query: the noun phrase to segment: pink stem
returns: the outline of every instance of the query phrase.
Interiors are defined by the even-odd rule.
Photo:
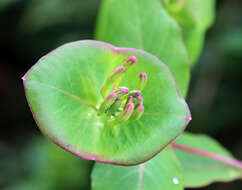
[[[242,163],[241,161],[229,158],[213,153],[204,151],[204,150],[197,149],[190,147],[189,147],[175,143],[171,143],[171,146],[177,149],[179,149],[183,151],[198,155],[210,158],[211,159],[216,160],[229,165],[242,169]]]

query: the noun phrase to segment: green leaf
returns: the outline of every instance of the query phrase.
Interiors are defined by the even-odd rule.
[[[100,11],[99,18],[96,30],[96,39],[108,42],[117,46],[136,48],[145,50],[155,55],[167,65],[176,79],[179,88],[183,95],[185,96],[188,86],[190,74],[188,64],[188,56],[181,36],[180,29],[175,21],[167,12],[164,8],[160,0],[117,0],[104,0]]]
[[[35,119],[40,129],[47,137],[60,146],[70,152],[83,158],[108,163],[124,165],[130,165],[137,164],[149,159],[160,151],[180,134],[191,119],[189,110],[184,100],[179,94],[175,81],[167,67],[154,56],[142,50],[131,49],[127,48],[118,48],[102,42],[86,40],[67,44],[62,46],[39,60],[37,64],[30,69],[23,78],[27,98]],[[120,85],[128,87],[130,89],[134,89],[139,79],[140,72],[146,72],[148,76],[148,81],[146,87],[142,92],[145,113],[138,121],[129,121],[112,127],[107,121],[109,117],[101,117],[97,115],[96,106],[100,105],[102,101],[100,90],[106,78],[113,69],[122,64],[124,60],[131,55],[136,57],[138,61],[125,73]]]
[[[183,167],[184,175],[184,187],[198,187],[207,185],[213,182],[220,181],[230,181],[242,177],[242,170],[227,164],[214,160],[210,158],[190,153],[192,152],[186,152],[183,150],[174,148],[174,151],[177,157],[180,161]],[[223,156],[227,158],[233,158],[233,156],[223,147],[217,142],[213,139],[207,136],[203,135],[196,135],[187,133],[183,133],[183,135],[178,138],[175,142],[180,145],[197,149],[217,154]]]
[[[96,163],[92,172],[92,189],[95,190],[121,190],[125,189],[130,190],[158,190],[162,189],[177,190],[183,190],[182,170],[181,166],[179,162],[175,156],[172,150],[168,147],[153,159],[147,162],[137,166],[125,167],[119,166],[105,165],[107,164]]]
[[[188,51],[190,60],[192,64],[196,64],[195,63],[199,56],[203,46],[205,34],[207,29],[211,26],[214,20],[215,14],[215,0],[187,0],[183,1],[179,0],[175,1],[169,0],[163,0],[165,6],[169,12],[176,20],[182,28],[184,41]]]

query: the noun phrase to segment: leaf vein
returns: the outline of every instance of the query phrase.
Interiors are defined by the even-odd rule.
[[[143,179],[144,175],[144,170],[145,168],[144,163],[140,165],[139,177],[138,190],[142,190]]]
[[[96,109],[96,107],[92,104],[85,101],[81,99],[77,96],[65,91],[65,90],[58,88],[49,84],[44,83],[39,81],[29,79],[25,79],[26,81],[30,81],[38,83],[50,88],[54,89],[66,95],[67,96],[71,97],[72,98],[77,101],[78,101],[83,104],[89,107],[94,109],[95,111]]]

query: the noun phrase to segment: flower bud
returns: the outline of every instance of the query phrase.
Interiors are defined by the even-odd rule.
[[[129,96],[127,100],[127,103],[132,102],[133,98],[133,96]]]
[[[143,104],[143,97],[140,95],[136,97],[136,102],[139,104]]]
[[[144,111],[144,106],[140,104],[140,105],[137,106],[134,111],[130,119],[133,120],[137,120],[143,115]]]
[[[126,69],[124,66],[120,66],[118,67],[111,72],[108,78],[110,80],[115,80],[116,79],[124,73]]]
[[[119,84],[121,78],[126,69],[124,66],[120,66],[118,67],[112,71],[106,80],[102,88],[101,89],[101,93],[103,97],[105,97],[107,93],[108,93]]]
[[[117,94],[116,93],[112,93],[108,95],[100,106],[100,108],[98,110],[98,115],[100,115],[105,112],[106,112],[107,109],[110,108],[111,105],[113,104],[117,97]]]
[[[126,70],[127,69],[133,65],[137,60],[135,56],[131,56],[129,57],[124,61],[123,66],[125,66]]]
[[[142,72],[139,76],[140,79],[137,85],[136,89],[143,90],[146,85],[147,81],[147,74],[143,72],[143,74]]]
[[[119,124],[128,120],[131,116],[134,110],[135,105],[133,105],[135,104],[131,102],[127,104],[126,105],[123,110],[123,111],[118,114],[114,119],[110,121],[110,124],[113,125]]]
[[[117,120],[120,122],[123,122],[128,120],[131,116],[134,110],[135,105],[133,104],[135,103],[129,102],[124,108],[124,110],[117,116]]]
[[[124,98],[126,100],[125,105],[131,102],[134,103],[136,103],[134,101],[134,97],[129,95],[128,93]]]
[[[121,87],[113,92],[117,93],[117,95],[121,96],[125,95],[129,93],[129,89],[125,87]]]
[[[136,97],[141,95],[141,91],[137,90],[133,90],[129,93],[133,96]]]
[[[118,110],[121,106],[123,101],[121,100],[123,99],[117,99],[112,105],[110,108],[109,112],[108,110],[108,115],[111,115],[118,111]]]

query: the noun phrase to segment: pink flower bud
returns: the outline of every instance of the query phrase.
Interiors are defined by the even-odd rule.
[[[128,94],[129,93],[129,89],[125,87],[122,87],[114,91],[118,94]]]
[[[132,90],[131,92],[131,96],[132,95],[136,97],[141,95],[141,91],[139,90]]]
[[[140,105],[137,106],[134,111],[131,118],[129,119],[133,120],[137,120],[143,115],[144,111],[144,106],[140,104]]]
[[[101,89],[101,93],[104,98],[109,92],[110,92],[117,86],[118,86],[119,83],[126,69],[124,66],[120,66],[116,68],[110,73],[110,74],[106,80],[102,88]]]
[[[130,117],[133,112],[135,106],[134,103],[130,102],[127,104],[126,105],[124,108],[123,113],[125,114],[123,114],[127,119],[126,120]]]
[[[140,95],[136,97],[137,102],[140,104],[144,103],[143,102],[143,97]]]
[[[131,116],[134,110],[135,105],[133,104],[135,103],[130,102],[128,103],[127,103],[123,110],[117,117],[118,124],[119,123],[120,123],[128,120]]]
[[[136,88],[140,90],[143,90],[146,85],[147,81],[147,74],[143,72],[143,74],[142,72],[139,76],[140,79],[138,83]]]
[[[125,72],[126,68],[124,66],[120,66],[118,67],[112,71],[110,75],[109,76],[110,81],[111,80],[115,80],[117,78],[124,72]]]
[[[134,56],[131,56],[129,57],[124,61],[123,66],[125,66],[127,69],[133,65],[137,60],[138,59]]]

